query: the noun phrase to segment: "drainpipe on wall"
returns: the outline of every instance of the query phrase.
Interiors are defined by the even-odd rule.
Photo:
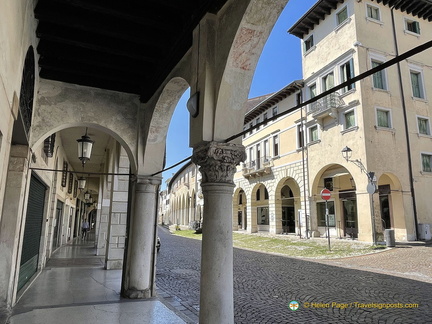
[[[306,182],[306,176],[305,155],[305,151],[307,148],[305,138],[305,126],[303,118],[303,107],[300,108],[301,118],[301,124],[303,140],[302,155],[302,165],[303,187],[304,209],[305,216],[306,234],[306,238],[309,239],[309,228],[307,212],[307,197],[306,188],[308,188],[308,184]],[[300,92],[299,95],[297,105],[301,103],[302,103],[302,92]]]
[[[417,231],[418,227],[417,211],[415,195],[414,180],[412,166],[411,150],[410,143],[409,134],[409,130],[407,118],[405,97],[404,92],[404,88],[402,83],[402,79],[400,63],[398,61],[397,65],[399,84],[401,95],[401,99],[403,111],[405,131],[407,148],[408,166],[409,171],[409,175],[410,189],[412,198],[414,219],[415,231],[415,240],[418,240],[418,235]],[[394,4],[391,10],[391,14],[393,34],[396,56],[399,55],[397,38],[396,35],[396,31],[394,15]]]

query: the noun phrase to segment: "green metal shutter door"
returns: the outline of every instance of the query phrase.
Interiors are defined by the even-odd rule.
[[[18,283],[18,289],[19,291],[37,270],[41,231],[43,222],[45,197],[46,186],[34,176],[32,176],[31,179],[29,193],[26,219],[21,257],[19,278]]]

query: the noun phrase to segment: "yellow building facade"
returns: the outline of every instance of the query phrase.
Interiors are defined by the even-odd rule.
[[[432,222],[432,212],[428,204],[429,191],[432,186],[432,140],[430,126],[431,106],[427,98],[432,94],[432,62],[430,50],[423,51],[351,84],[349,80],[396,57],[428,41],[428,35],[432,35],[432,24],[421,18],[420,11],[394,7],[381,1],[319,1],[297,22],[288,31],[301,39],[302,53],[303,80],[294,82],[275,94],[250,100],[245,120],[245,134],[243,141],[248,157],[246,163],[238,168],[235,178],[236,187],[233,198],[233,228],[253,232],[266,231],[277,234],[284,233],[313,237],[330,235],[339,238],[356,238],[361,241],[378,242],[383,240],[386,229],[394,230],[396,240],[405,241],[430,238],[429,226]],[[331,191],[331,196],[326,205],[320,194],[324,187]],[[284,112],[283,116],[262,125],[263,120]],[[314,97],[327,91],[327,95],[313,102]],[[345,82],[345,86],[337,91],[330,90]],[[310,104],[301,107],[296,105],[311,100]],[[432,5],[423,4],[425,11]]]

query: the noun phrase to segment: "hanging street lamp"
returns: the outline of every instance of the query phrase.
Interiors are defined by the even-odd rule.
[[[92,149],[94,142],[87,134],[88,128],[86,128],[86,133],[80,138],[82,139],[77,139],[78,145],[78,157],[82,163],[83,167],[85,163],[89,160],[91,155]]]
[[[86,183],[86,179],[85,177],[82,177],[78,178],[78,189],[82,190],[85,189]]]

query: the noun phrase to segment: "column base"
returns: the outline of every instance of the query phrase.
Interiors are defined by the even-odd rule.
[[[124,292],[124,297],[132,299],[143,299],[150,298],[152,297],[151,290],[149,289],[140,290],[134,289],[129,289]]]

